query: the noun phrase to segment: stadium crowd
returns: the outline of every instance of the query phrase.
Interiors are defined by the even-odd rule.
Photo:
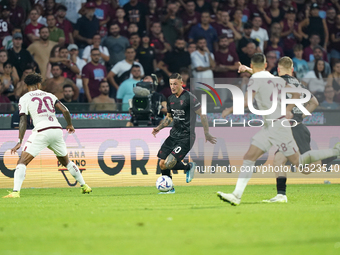
[[[63,103],[88,102],[93,104],[108,103],[108,107],[93,106],[89,109],[102,111],[119,109],[115,103],[127,103],[133,96],[133,85],[143,77],[155,73],[158,79],[157,91],[168,97],[171,93],[167,77],[176,72],[182,75],[187,90],[190,78],[241,78],[246,81],[250,77],[248,73],[238,74],[238,62],[249,66],[252,55],[258,52],[264,52],[267,57],[267,70],[276,75],[278,59],[285,55],[293,58],[295,74],[320,101],[320,106],[326,109],[338,109],[340,101],[340,1],[334,0],[154,0],[2,0],[0,4],[0,37],[2,49],[0,51],[0,103],[18,102],[19,98],[26,92],[23,80],[31,72],[41,73],[44,80],[42,89],[55,94]]]

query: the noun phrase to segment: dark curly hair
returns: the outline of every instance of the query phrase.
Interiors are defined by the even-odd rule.
[[[35,74],[30,74],[25,77],[24,81],[27,85],[28,86],[33,86],[37,85],[37,84],[42,82],[42,78],[40,74],[33,73]]]

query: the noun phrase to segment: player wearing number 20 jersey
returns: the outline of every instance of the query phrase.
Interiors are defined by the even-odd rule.
[[[19,103],[20,122],[19,125],[19,140],[16,146],[11,149],[11,153],[15,153],[20,147],[26,131],[27,121],[27,115],[30,115],[35,127],[25,144],[14,173],[14,185],[13,192],[3,198],[19,198],[21,187],[26,175],[26,167],[39,153],[39,152],[47,147],[54,152],[61,164],[66,167],[71,174],[81,186],[81,190],[83,194],[92,192],[92,190],[85,182],[79,169],[73,162],[69,160],[65,143],[63,139],[63,133],[62,128],[55,115],[55,107],[59,109],[62,112],[67,123],[66,129],[70,134],[75,132],[72,122],[70,114],[67,108],[52,94],[39,90],[42,80],[41,76],[37,74],[29,74],[24,81],[28,88],[28,92],[20,98]]]
[[[19,114],[21,115],[23,114],[28,115],[28,113],[31,117],[35,128],[32,130],[39,132],[44,129],[58,128],[62,130],[62,128],[55,115],[55,110],[54,106],[58,100],[57,97],[50,93],[39,90],[31,91],[20,98],[19,103]]]

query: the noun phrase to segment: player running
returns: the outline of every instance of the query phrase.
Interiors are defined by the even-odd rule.
[[[340,143],[337,143],[333,149],[309,151],[301,155],[298,151],[298,148],[292,134],[291,128],[282,126],[280,120],[284,120],[285,116],[281,116],[281,104],[277,104],[276,110],[271,114],[263,117],[266,124],[267,120],[274,119],[271,125],[264,125],[258,133],[253,138],[250,147],[244,157],[243,165],[241,167],[241,171],[235,189],[230,195],[219,191],[217,194],[222,200],[233,205],[240,205],[242,195],[250,179],[255,168],[255,163],[257,159],[274,145],[276,145],[281,153],[295,166],[304,165],[334,156],[340,155]],[[261,53],[256,53],[251,60],[251,67],[254,73],[250,79],[248,85],[249,91],[252,91],[252,96],[255,100],[260,110],[269,110],[272,106],[272,93],[275,86],[279,91],[285,88],[296,86],[287,84],[285,80],[279,77],[276,77],[265,70],[267,65],[265,56]],[[290,119],[291,113],[294,105],[287,105],[287,119]],[[232,111],[232,108],[227,108],[222,115],[223,118]],[[293,98],[300,98],[300,93],[291,93]],[[276,101],[280,101],[278,93]],[[245,106],[247,106],[247,100],[245,100]],[[246,93],[246,99],[248,98]]]
[[[307,127],[302,123],[304,116],[302,112],[298,107],[294,107],[292,111],[293,116],[294,117],[290,118],[296,121],[297,125],[291,127],[294,139],[296,142],[300,153],[304,153],[311,150],[310,144],[311,140],[311,135]],[[282,57],[278,63],[278,75],[282,78],[288,83],[298,88],[302,88],[306,89],[296,78],[292,76],[294,71],[292,58],[287,57]],[[269,200],[263,200],[263,202],[274,203],[287,203],[286,188],[286,172],[276,172],[276,179],[277,195]],[[273,164],[274,167],[277,166],[285,165],[288,159],[278,150],[275,154]],[[305,107],[309,112],[313,112],[319,104],[316,98],[312,95],[310,101],[306,103]],[[336,159],[335,155],[334,157],[328,158],[321,161],[313,162],[314,166],[327,164]],[[244,65],[240,65],[239,72],[248,71],[246,72],[252,73],[252,69]],[[309,173],[307,171],[302,173]]]
[[[23,80],[27,86],[28,92],[20,98],[19,103],[20,122],[19,127],[19,139],[17,145],[11,149],[11,154],[15,153],[20,147],[26,131],[27,123],[27,115],[29,114],[33,120],[34,128],[31,134],[25,144],[14,173],[14,185],[13,192],[3,198],[20,198],[20,189],[25,178],[26,166],[46,147],[53,151],[62,165],[64,165],[75,179],[81,184],[81,191],[83,194],[92,192],[92,190],[85,182],[79,169],[73,162],[69,160],[67,153],[66,145],[63,139],[63,135],[62,128],[55,115],[55,107],[62,112],[67,123],[66,131],[71,134],[75,132],[68,109],[52,94],[39,90],[43,78],[37,74],[30,74]]]
[[[196,165],[193,161],[187,164],[182,162],[183,159],[191,149],[195,141],[195,132],[196,114],[200,115],[202,124],[203,126],[206,140],[213,144],[216,144],[216,138],[210,135],[208,122],[206,116],[201,114],[201,105],[195,95],[183,89],[183,83],[181,75],[176,72],[169,77],[170,86],[172,94],[168,99],[167,106],[167,115],[160,125],[153,129],[152,133],[155,137],[159,131],[173,122],[173,126],[170,132],[170,136],[165,141],[162,145],[158,153],[158,157],[161,159],[159,163],[162,174],[171,177],[171,170],[184,170],[186,173],[186,182],[189,183],[193,179]],[[167,194],[176,193],[174,188],[167,192],[162,192],[159,194]]]

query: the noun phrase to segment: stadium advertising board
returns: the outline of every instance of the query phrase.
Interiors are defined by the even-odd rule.
[[[67,145],[69,156],[81,170],[88,184],[94,187],[123,186],[135,186],[154,185],[156,180],[160,173],[158,162],[157,153],[161,145],[169,134],[170,128],[166,128],[159,133],[156,138],[151,134],[153,128],[124,128],[120,129],[77,129],[75,134],[69,135],[64,130],[64,139]],[[213,145],[205,142],[202,128],[196,127],[196,141],[190,153],[191,160],[197,163],[197,171],[194,181],[190,184],[215,184],[234,183],[238,173],[232,171],[242,165],[242,158],[248,147],[252,136],[257,132],[259,128],[236,127],[230,133],[228,128],[222,127],[211,128],[211,134],[217,137],[217,143]],[[23,188],[33,187],[37,188],[74,186],[77,184],[73,178],[63,166],[59,164],[52,151],[45,149],[27,167],[26,177]],[[0,140],[0,188],[12,188],[14,171],[18,158],[18,154],[10,155],[10,149],[16,145],[18,137],[18,130],[3,130]],[[324,149],[332,147],[339,140],[338,135],[339,127],[310,127],[313,149]],[[257,161],[257,165],[271,166],[275,149],[274,147]],[[274,182],[274,172],[253,174],[254,183],[265,177],[265,184]],[[182,171],[174,172],[174,180],[177,185],[185,185],[185,176]],[[334,173],[325,173],[327,178],[339,178],[339,162],[334,161]],[[318,175],[310,174],[310,182],[314,182]],[[292,173],[294,178],[306,177],[299,173]],[[28,130],[25,136],[24,143],[32,131]]]

